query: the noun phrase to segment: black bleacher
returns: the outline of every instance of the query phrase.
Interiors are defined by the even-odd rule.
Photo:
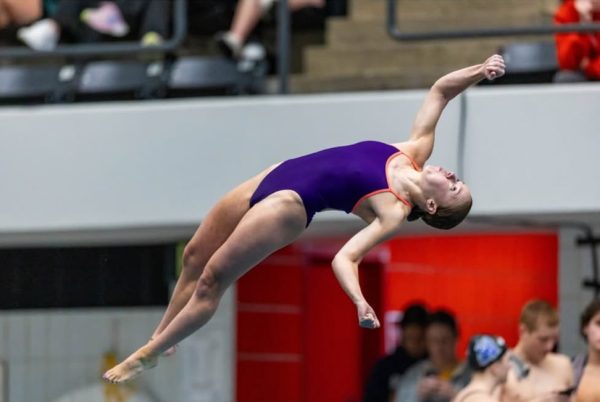
[[[30,102],[45,102],[50,100],[55,92],[60,86],[59,74],[61,69],[60,65],[22,66],[13,65],[0,68],[0,101],[8,103],[12,101],[17,102],[21,100],[26,100]]]
[[[553,82],[553,78],[558,70],[558,64],[556,52],[556,44],[552,41],[525,41],[509,44],[500,49],[499,52],[504,58],[506,66],[506,73],[504,77],[500,78],[498,83],[503,84],[540,83],[549,83]]]
[[[190,0],[186,0],[185,41],[175,49],[157,54],[147,62],[140,52],[112,54],[74,55],[57,52],[45,55],[38,53],[35,58],[21,57],[12,58],[4,56],[0,47],[0,104],[21,104],[111,100],[128,100],[211,95],[259,94],[263,92],[267,75],[275,73],[274,53],[275,11],[256,31],[255,36],[267,42],[267,55],[265,60],[238,62],[220,56],[215,50],[205,51],[211,47],[194,48],[194,44],[201,42],[210,44],[215,33],[228,27],[235,8],[236,0],[208,0],[200,2]],[[323,30],[325,18],[329,15],[337,15],[345,10],[346,0],[330,0],[325,10],[307,9],[293,15],[292,30]],[[44,63],[44,56],[51,61]],[[297,52],[291,55],[297,57]]]
[[[172,62],[159,61],[145,62],[133,60],[106,60],[67,65],[16,65],[0,67],[0,104],[52,103],[78,101],[126,100],[154,99],[158,98],[196,96],[220,94],[225,95],[254,94],[260,93],[266,77],[266,67],[260,63],[247,72],[239,68],[237,63],[222,57],[208,56],[190,56],[178,58]]]
[[[510,85],[517,84],[548,84],[554,82],[554,77],[559,69],[554,41],[549,40],[542,41],[526,41],[510,43],[498,49],[498,54],[502,55],[505,61],[506,69],[505,75],[492,81],[484,80],[477,85],[484,86]]]

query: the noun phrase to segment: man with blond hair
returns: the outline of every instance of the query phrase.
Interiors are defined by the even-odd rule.
[[[556,310],[547,302],[540,300],[532,300],[523,307],[521,314],[519,326],[519,341],[511,353],[527,367],[528,374],[520,380],[515,372],[511,371],[501,393],[502,401],[512,402],[525,401],[569,401],[573,389],[574,375],[569,357],[554,352],[559,337],[559,318]]]

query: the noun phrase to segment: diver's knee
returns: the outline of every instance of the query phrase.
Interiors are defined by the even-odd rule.
[[[217,301],[222,291],[222,281],[219,276],[215,274],[210,270],[205,270],[198,280],[195,292],[195,296],[199,299],[206,301]]]

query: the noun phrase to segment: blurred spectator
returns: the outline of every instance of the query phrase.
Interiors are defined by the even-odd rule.
[[[571,391],[574,380],[573,371],[568,357],[553,352],[558,342],[559,328],[559,318],[557,312],[549,303],[539,300],[534,300],[527,303],[522,309],[519,327],[519,341],[513,351],[513,356],[529,367],[529,373],[527,377],[519,379],[513,371],[509,372],[507,383],[503,386],[502,401],[542,400],[555,401],[568,401],[570,396],[566,395]]]
[[[0,29],[3,29],[11,27],[16,27],[26,25],[42,17],[43,7],[42,0],[0,0]]]
[[[600,299],[595,299],[586,307],[581,316],[581,331],[587,343],[587,352],[579,356],[574,360],[575,382],[577,389],[572,402],[600,401],[600,303]]]
[[[425,328],[427,324],[428,317],[428,313],[425,307],[419,303],[414,303],[407,306],[401,319],[398,323],[400,327],[401,331],[398,345],[394,352],[378,360],[375,364],[366,383],[363,402],[389,402],[392,398],[393,392],[400,377],[409,367],[426,357],[425,338]]]
[[[126,22],[134,33],[141,41],[142,45],[148,46],[161,44],[169,34],[169,28],[171,17],[172,2],[168,0],[116,0],[115,3],[121,11]],[[88,17],[82,16],[89,26],[100,31],[100,26],[106,21],[110,21],[110,12],[107,18],[98,17],[96,20],[99,25],[92,22],[93,15]],[[111,24],[104,24],[109,26]]]
[[[101,35],[99,32],[92,30],[83,22],[81,17],[84,11],[99,7],[101,3],[99,0],[82,0],[78,1],[64,0],[60,0],[56,3],[54,13],[50,16],[35,23],[28,27],[22,28],[17,33],[18,37],[28,46],[35,50],[45,51],[49,51],[53,50],[61,39],[67,42],[95,42],[101,40]],[[124,35],[129,30],[120,14],[113,18],[114,36]]]
[[[470,380],[471,373],[467,366],[460,362],[456,354],[456,349],[458,338],[458,326],[453,315],[445,310],[439,310],[430,314],[426,331],[426,346],[429,358],[412,366],[402,377],[397,387],[395,398],[395,402],[450,402],[456,395]]]
[[[490,402],[499,401],[497,390],[498,386],[506,382],[508,373],[510,369],[509,355],[506,344],[503,338],[490,335],[475,335],[470,341],[467,352],[467,358],[469,366],[473,372],[472,378],[468,385],[453,399],[453,402]]]
[[[216,39],[218,45],[221,50],[227,57],[234,58],[239,58],[243,48],[250,34],[259,22],[262,17],[277,0],[239,0],[237,5],[232,24],[229,31],[217,34]],[[288,0],[289,7],[292,12],[306,7],[315,7],[322,8],[325,4],[325,0]]]
[[[576,33],[555,34],[557,50],[557,56],[560,70],[554,79],[558,82],[571,82],[600,79],[600,32]],[[556,12],[554,18],[556,24],[583,23],[588,23],[600,21],[600,0],[565,0]]]
[[[167,33],[169,21],[170,2],[163,0],[123,0],[111,1],[89,0],[60,0],[57,4],[54,14],[18,31],[18,37],[27,45],[35,50],[48,51],[54,49],[60,40],[65,37],[67,41],[76,42],[95,42],[103,39],[102,35],[118,38],[124,37],[131,31],[130,27],[134,27],[135,35],[140,38],[143,45],[156,45],[162,42]]]

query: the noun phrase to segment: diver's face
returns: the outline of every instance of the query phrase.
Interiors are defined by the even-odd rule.
[[[438,166],[427,165],[423,170],[422,180],[421,184],[423,192],[426,198],[432,198],[438,206],[450,207],[468,202],[471,198],[471,193],[469,188],[457,177],[455,173]]]

